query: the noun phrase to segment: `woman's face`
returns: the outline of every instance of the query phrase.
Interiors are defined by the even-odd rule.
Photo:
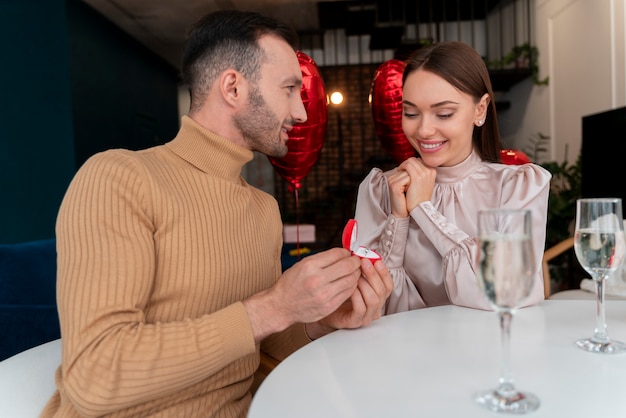
[[[477,104],[473,97],[460,91],[439,76],[431,72],[420,69],[408,75],[403,86],[403,108],[402,127],[409,141],[419,153],[424,163],[431,167],[446,166],[453,166],[465,160],[472,151],[472,136],[474,127],[482,125],[485,119],[489,97],[486,93]]]

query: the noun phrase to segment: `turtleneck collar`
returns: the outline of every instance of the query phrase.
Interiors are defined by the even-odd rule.
[[[238,182],[243,166],[253,159],[253,152],[207,130],[188,116],[183,116],[180,130],[175,138],[164,146],[183,159],[204,172],[234,182]]]
[[[474,149],[464,161],[454,166],[448,167],[436,167],[437,174],[436,179],[436,183],[454,183],[460,181],[469,176],[469,175],[480,167],[482,161],[478,154]]]

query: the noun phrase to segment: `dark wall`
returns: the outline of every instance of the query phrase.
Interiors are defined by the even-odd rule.
[[[75,170],[74,157],[66,20],[64,0],[2,0],[0,4],[0,146],[0,243],[9,243],[53,237],[56,214],[63,194]]]
[[[102,150],[121,147],[132,149],[139,149],[166,142],[174,137],[178,128],[177,85],[177,71],[168,64],[100,15],[94,10],[79,0],[68,0],[68,24],[70,52],[70,65],[76,157],[76,163],[79,167],[88,157]]]
[[[0,69],[0,243],[12,243],[54,237],[54,226],[59,206],[68,185],[77,168],[93,153],[106,149],[120,147],[135,149],[165,142],[175,136],[178,126],[177,91],[178,78],[173,68],[79,0],[1,0],[0,5],[0,51],[2,58]]]

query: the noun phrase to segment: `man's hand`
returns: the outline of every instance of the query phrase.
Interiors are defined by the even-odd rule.
[[[389,272],[383,262],[379,260],[373,265],[369,259],[361,259],[361,266],[362,275],[356,290],[337,310],[319,321],[307,324],[306,329],[310,338],[315,339],[331,332],[336,329],[345,328],[356,328],[368,325],[381,317],[384,305],[393,288],[393,281]]]
[[[283,330],[295,323],[304,323],[315,322],[335,311],[362,286],[367,299],[372,299],[372,290],[360,283],[361,270],[360,258],[351,256],[349,250],[335,248],[306,257],[284,272],[272,288],[258,293],[243,301],[244,306],[250,318],[255,339],[257,343],[269,335]],[[371,271],[375,271],[370,262]]]

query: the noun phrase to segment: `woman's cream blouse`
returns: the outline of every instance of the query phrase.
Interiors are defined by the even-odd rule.
[[[535,263],[535,285],[526,303],[530,305],[543,300],[543,282],[541,264],[545,243],[548,198],[551,173],[536,164],[527,164],[518,166],[484,162],[474,151],[464,162],[452,167],[438,167],[435,187],[430,201],[423,202],[411,211],[408,218],[398,218],[391,216],[387,176],[397,169],[383,172],[375,167],[359,186],[355,217],[358,222],[358,244],[380,252],[393,277],[394,289],[386,304],[385,314],[448,304],[484,309],[492,309],[479,289],[476,274],[476,262],[479,248],[475,240],[477,233],[477,212],[489,208],[525,208],[531,210]]]

